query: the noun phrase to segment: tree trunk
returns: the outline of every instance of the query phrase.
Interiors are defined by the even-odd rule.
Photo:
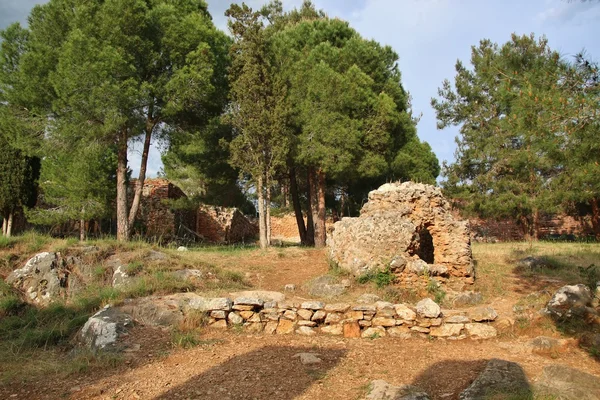
[[[532,222],[532,237],[534,241],[538,241],[539,237],[539,221],[540,217],[539,215],[539,211],[536,207],[533,211]]]
[[[123,129],[119,134],[118,143],[117,172],[117,199],[116,203],[117,221],[117,241],[129,241],[129,227],[127,209],[127,187],[126,183],[127,175],[127,131]]]
[[[5,216],[3,216],[2,234],[4,236],[6,236],[7,221],[7,217]]]
[[[314,173],[312,168],[308,168],[307,175],[307,229],[306,240],[308,246],[315,246],[315,228],[314,223],[316,216],[315,204],[314,195],[315,192],[314,187]]]
[[[260,245],[261,249],[266,249],[267,245],[267,242],[265,218],[263,184],[263,177],[259,176],[257,184],[258,205],[259,221],[259,233]]]
[[[270,211],[271,205],[271,181],[267,173],[266,178],[266,206],[265,204],[266,210],[265,214],[266,226],[266,238],[267,246],[271,246],[271,215]]]
[[[8,216],[8,220],[7,220],[5,236],[7,237],[11,237],[12,231],[13,219],[14,213],[15,212],[11,211]]]
[[[282,199],[283,204],[282,204],[284,208],[288,208],[290,204],[290,188],[288,182],[285,181],[285,179],[282,179],[281,185]]]
[[[302,245],[307,245],[307,231],[302,212],[299,198],[295,168],[291,167],[289,172],[290,182],[290,192],[295,215],[297,224]]]
[[[133,200],[129,211],[128,222],[130,233],[134,226],[135,219],[138,212],[146,174],[148,157],[152,134],[154,127],[154,123],[148,119],[145,130],[145,136],[139,175],[136,184]]]
[[[592,215],[591,220],[591,221],[594,234],[597,241],[600,241],[600,198],[595,198],[591,200]]]
[[[325,247],[326,243],[326,218],[325,195],[325,173],[320,169],[316,172],[317,204],[316,210],[317,212],[317,217],[315,223],[315,247],[320,248]]]
[[[80,219],[79,224],[79,240],[82,242],[86,240],[86,236],[85,221],[84,219]]]

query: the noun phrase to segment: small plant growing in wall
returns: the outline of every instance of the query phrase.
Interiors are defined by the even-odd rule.
[[[442,304],[446,296],[446,292],[442,289],[439,283],[433,279],[429,279],[428,283],[427,288],[428,293],[434,296],[434,301],[438,304]]]
[[[365,284],[369,282],[374,282],[378,288],[381,288],[392,284],[395,282],[396,278],[395,274],[391,270],[388,265],[385,269],[381,270],[377,270],[369,271],[357,277],[357,281],[361,284]]]

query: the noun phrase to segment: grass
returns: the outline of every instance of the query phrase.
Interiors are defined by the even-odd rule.
[[[395,275],[388,267],[382,270],[372,270],[365,273],[357,277],[357,282],[361,284],[365,284],[371,282],[375,284],[377,288],[382,288],[391,285],[396,279]]]

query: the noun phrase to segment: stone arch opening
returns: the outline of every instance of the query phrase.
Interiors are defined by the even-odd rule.
[[[419,238],[416,248],[415,254],[424,261],[428,264],[434,264],[435,260],[434,254],[435,250],[434,241],[432,236],[427,226],[422,226],[416,230]]]

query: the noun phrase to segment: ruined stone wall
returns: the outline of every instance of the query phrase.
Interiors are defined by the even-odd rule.
[[[278,216],[271,216],[271,235],[273,239],[280,240],[285,242],[300,243],[300,239],[295,214],[291,213]],[[326,220],[326,229],[328,233],[332,231],[334,222],[332,218],[328,217]],[[306,225],[306,218],[304,218],[305,223]]]
[[[255,240],[254,239],[257,233],[256,227],[236,208],[230,208],[214,206],[202,206],[198,209],[197,216],[196,232],[204,239],[209,242],[216,243],[235,243]]]
[[[136,225],[136,231],[148,238],[159,238],[165,240],[171,240],[178,236],[184,236],[190,233],[180,228],[184,226],[193,231],[195,224],[195,216],[193,212],[182,210],[174,210],[167,204],[167,200],[174,200],[186,197],[184,193],[176,186],[165,179],[149,179],[145,181],[142,191],[142,198],[140,204],[140,209]]]
[[[519,241],[525,239],[523,231],[516,221],[512,220],[506,220],[496,221],[491,219],[487,220],[474,218],[469,220],[470,221],[473,240],[482,242],[507,241]],[[541,238],[552,236],[564,236],[571,235],[575,237],[583,237],[593,235],[593,230],[591,224],[590,216],[576,218],[568,215],[550,215],[541,217],[538,235]]]
[[[422,275],[450,278],[460,278],[469,283],[473,282],[474,274],[470,242],[469,222],[456,219],[452,214],[450,204],[443,196],[439,188],[429,185],[407,182],[382,185],[379,189],[369,193],[369,200],[362,208],[359,218],[344,218],[334,224],[334,230],[328,239],[328,243],[330,258],[342,268],[356,275],[363,274],[373,270],[391,269],[398,277],[400,282],[409,281]]]

